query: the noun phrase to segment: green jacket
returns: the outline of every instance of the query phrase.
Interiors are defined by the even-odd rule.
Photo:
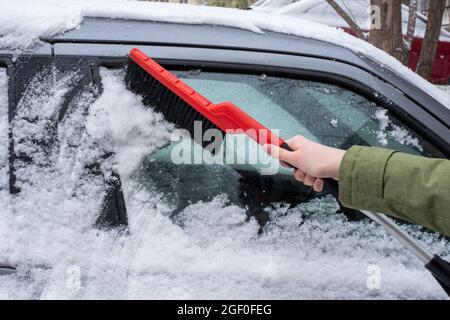
[[[346,207],[388,214],[404,220],[425,226],[446,236],[450,236],[450,160],[440,159],[433,159],[405,154],[391,150],[373,147],[366,147],[354,146],[346,152],[340,168],[339,197],[342,205]]]

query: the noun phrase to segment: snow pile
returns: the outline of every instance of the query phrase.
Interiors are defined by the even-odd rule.
[[[106,184],[113,169],[123,172],[125,177],[127,170],[135,170],[136,162],[168,141],[171,126],[162,121],[162,116],[142,106],[139,98],[126,90],[124,85],[113,75],[106,76],[104,82],[104,92],[98,100],[96,88],[87,87],[66,106],[63,101],[80,79],[76,72],[62,74],[54,70],[46,70],[32,80],[17,107],[17,112],[11,125],[15,140],[17,186],[22,190],[18,195],[11,198],[7,192],[1,194],[0,204],[8,204],[6,210],[0,210],[0,232],[3,240],[0,245],[0,261],[19,266],[19,278],[13,279],[19,287],[27,283],[20,277],[31,277],[37,265],[45,273],[37,275],[39,282],[50,270],[56,273],[46,280],[45,287],[63,275],[71,261],[86,268],[94,268],[97,264],[95,252],[100,249],[105,256],[109,250],[103,252],[104,246],[114,242],[115,233],[101,232],[94,228],[106,190]],[[27,286],[18,296],[32,297],[34,289]],[[60,111],[67,106],[67,113],[63,121],[58,123]],[[127,141],[138,136],[146,141],[134,139],[140,145],[135,147]],[[101,163],[100,169],[104,176],[94,173],[96,163]],[[130,155],[126,161],[121,161],[122,153]],[[9,290],[1,290],[5,295],[16,294]],[[41,285],[31,281],[30,286]],[[44,297],[50,297],[43,292],[39,292]],[[7,142],[0,147],[7,148]],[[113,151],[118,156],[110,156]],[[106,256],[100,258],[108,261]]]
[[[446,106],[450,108],[450,98],[442,95],[440,90],[419,76],[392,57],[368,43],[347,34],[341,30],[310,21],[286,16],[273,15],[259,12],[211,7],[143,2],[112,0],[93,1],[89,0],[8,0],[2,6],[0,13],[0,47],[22,48],[36,41],[41,37],[59,33],[75,27],[82,21],[83,17],[97,17],[118,18],[181,23],[218,25],[235,27],[259,33],[266,31],[271,31],[321,40],[338,44],[370,57],[395,71],[409,81],[420,87]]]
[[[162,121],[160,116],[143,107],[138,97],[127,91],[114,71],[102,72],[103,91],[100,96],[96,89],[88,86],[67,105],[62,102],[78,82],[78,73],[61,73],[48,69],[33,80],[19,104],[12,126],[15,132],[19,167],[16,173],[22,191],[11,198],[8,193],[0,193],[0,235],[0,261],[19,266],[17,275],[1,276],[0,298],[120,298],[231,299],[386,298],[446,298],[444,294],[426,270],[379,226],[368,221],[350,222],[341,214],[335,214],[339,207],[333,198],[325,197],[291,208],[281,203],[274,203],[270,209],[271,221],[259,235],[255,219],[248,220],[244,209],[228,204],[225,196],[219,196],[210,202],[191,204],[174,219],[170,219],[171,209],[161,195],[144,189],[130,174],[143,158],[168,140],[171,126]],[[122,182],[129,220],[129,229],[99,230],[94,226],[105,191],[105,184],[113,167],[124,173]],[[449,243],[435,234],[421,232],[418,227],[407,227],[408,231],[425,243],[434,252],[449,257]],[[381,270],[381,290],[368,290],[367,284],[371,264]],[[101,159],[103,177],[89,171],[92,164]],[[0,110],[4,110],[6,90],[0,90]],[[57,121],[62,107],[68,107],[63,122]],[[0,84],[4,86],[6,76],[1,75]],[[1,148],[7,143],[3,136]]]
[[[387,114],[388,110],[380,108],[376,111],[375,116],[380,125],[380,129],[377,134],[378,140],[381,146],[388,146],[388,138],[390,138],[402,145],[404,145],[412,147],[419,151],[423,152],[423,148],[420,144],[419,140],[411,135],[405,128],[402,128],[392,123]]]
[[[2,3],[2,8],[0,12],[0,48],[14,48],[23,49],[32,45],[41,37],[51,36],[74,28],[80,25],[82,18],[80,8],[62,3],[50,3],[52,4],[41,3],[38,8],[25,2],[19,1],[14,1],[14,5]]]
[[[123,83],[116,80],[120,74],[109,73],[105,70],[101,71],[105,93],[91,106],[91,111],[90,116],[87,120],[86,128],[92,138],[99,142],[100,145],[109,145],[110,151],[114,152],[117,159],[115,169],[122,177],[127,177],[131,175],[148,155],[152,153],[158,148],[162,147],[169,139],[168,132],[172,130],[173,126],[163,121],[163,115],[158,113],[148,112],[148,108],[143,106],[140,98],[125,90]]]
[[[439,88],[445,92],[449,98],[450,100],[450,86],[439,86]]]

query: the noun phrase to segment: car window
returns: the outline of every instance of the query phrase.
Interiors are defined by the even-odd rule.
[[[386,110],[366,98],[347,89],[335,85],[307,80],[283,78],[261,75],[193,71],[177,72],[178,76],[214,103],[231,101],[260,122],[272,130],[279,130],[279,135],[283,138],[289,138],[299,134],[313,140],[327,145],[346,149],[353,145],[382,146],[413,154],[433,155],[433,150],[424,140],[417,136]],[[180,142],[175,142],[151,155],[135,175],[136,179],[144,187],[160,193],[173,205],[175,214],[191,203],[210,200],[219,194],[226,194],[231,202],[246,207],[249,212],[260,212],[262,208],[275,202],[297,203],[309,200],[318,195],[292,179],[291,170],[283,168],[274,175],[259,175],[262,167],[269,165],[264,157],[260,163],[216,163],[212,164],[198,163],[174,164],[171,157],[173,150],[183,144],[191,144],[194,156],[203,153],[203,149],[189,140],[184,139]],[[226,152],[236,152],[237,147],[228,145],[228,139],[225,144]],[[246,142],[256,148],[261,148],[246,137]],[[266,155],[272,163],[277,162]]]
[[[197,72],[178,72],[178,76],[213,102],[218,103],[225,101],[231,101],[270,129],[279,130],[280,137],[287,138],[300,134],[315,141],[335,147],[347,148],[355,144],[383,146],[414,154],[419,154],[423,152],[423,147],[417,137],[396,119],[385,110],[366,98],[347,89],[342,88],[336,85],[307,80],[271,77],[264,75],[252,75]]]

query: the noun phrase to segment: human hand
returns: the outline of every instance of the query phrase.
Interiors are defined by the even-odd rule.
[[[332,178],[339,181],[339,171],[340,165],[346,151],[325,146],[314,142],[307,139],[302,136],[296,136],[286,142],[293,151],[289,151],[273,145],[265,145],[264,150],[273,157],[296,168],[294,171],[294,178],[308,186],[312,186],[316,192],[322,192],[324,184],[324,178]]]

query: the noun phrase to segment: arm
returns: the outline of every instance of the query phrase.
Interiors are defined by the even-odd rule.
[[[433,159],[405,154],[381,148],[355,146],[348,150],[343,159],[339,169],[340,183],[340,200],[345,207],[356,208],[385,213],[412,222],[422,225],[430,229],[437,231],[446,236],[450,236],[450,161],[443,159]]]
[[[380,212],[422,225],[439,232],[444,235],[450,236],[450,161],[443,159],[432,159],[404,154],[395,151],[379,148],[354,146],[346,152],[341,150],[320,145],[301,137],[296,137],[287,142],[294,152],[290,152],[274,147],[267,146],[266,150],[275,157],[298,168],[294,173],[295,178],[318,191],[322,191],[323,185],[322,178],[333,178],[339,181],[340,200],[344,206],[357,209]]]

